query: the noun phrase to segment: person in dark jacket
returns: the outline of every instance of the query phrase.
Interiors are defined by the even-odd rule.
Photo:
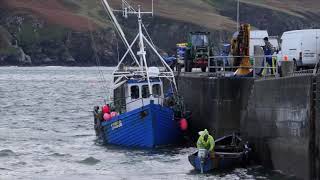
[[[270,65],[268,66],[272,67],[272,57],[271,57],[273,54],[273,47],[271,43],[269,41],[268,37],[265,37],[264,40],[265,46],[263,46],[264,53],[266,56],[270,56],[268,57],[266,57],[266,62]]]

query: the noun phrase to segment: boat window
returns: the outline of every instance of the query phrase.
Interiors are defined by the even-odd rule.
[[[134,85],[136,86],[131,86],[131,99],[138,99],[140,95],[138,94],[140,94],[139,91],[139,86],[138,86]]]
[[[149,89],[148,85],[143,85],[142,88],[142,98],[148,98],[150,96]]]
[[[155,96],[161,96],[161,88],[160,84],[154,84],[152,89],[154,97]]]

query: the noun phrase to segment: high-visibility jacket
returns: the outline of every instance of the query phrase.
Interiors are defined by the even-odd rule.
[[[214,138],[210,135],[209,135],[208,131],[204,130],[206,131],[203,131],[203,132],[198,139],[197,144],[197,148],[204,148],[208,150],[210,152],[212,152],[214,149],[215,143]],[[207,133],[208,137],[207,141],[204,140],[204,137]]]

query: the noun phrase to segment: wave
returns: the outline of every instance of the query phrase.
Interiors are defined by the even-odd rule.
[[[12,169],[4,168],[0,167],[0,170],[9,171],[14,171]]]
[[[95,165],[99,163],[101,161],[93,157],[89,157],[87,158],[83,159],[85,160],[77,161],[80,163],[90,165]]]
[[[0,153],[0,157],[16,156],[14,155],[16,155],[15,152],[11,151],[13,150],[7,149],[3,149],[5,150],[1,150]]]
[[[60,157],[69,157],[72,155],[68,154],[58,153],[54,153],[49,156]]]

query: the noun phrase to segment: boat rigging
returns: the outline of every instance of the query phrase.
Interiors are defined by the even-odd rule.
[[[136,76],[140,76],[147,79],[149,87],[149,92],[152,92],[151,87],[150,81],[150,77],[156,76],[161,78],[165,78],[172,82],[175,90],[177,91],[176,80],[175,82],[174,74],[170,67],[156,49],[151,39],[146,38],[149,37],[148,33],[142,21],[142,14],[149,14],[153,15],[153,0],[152,1],[152,10],[150,13],[149,11],[145,12],[141,11],[140,5],[136,11],[126,0],[122,0],[122,10],[113,10],[110,6],[107,0],[101,0],[110,17],[119,35],[126,46],[127,50],[120,60],[113,73],[115,80],[112,88],[117,88],[123,84],[131,77]],[[113,12],[122,12],[124,17],[127,18],[129,14],[137,15],[138,19],[138,32],[133,41],[132,41],[130,45],[120,25]],[[160,71],[151,71],[156,69],[154,67],[150,68],[147,61],[146,54],[147,54],[145,44],[149,46],[154,54],[155,53],[160,60],[162,67],[157,67]],[[134,61],[134,63],[139,69],[130,68],[123,68],[123,63],[128,54],[130,54]],[[137,43],[138,43],[139,50],[136,55],[131,48]],[[146,33],[147,37],[143,34]]]

